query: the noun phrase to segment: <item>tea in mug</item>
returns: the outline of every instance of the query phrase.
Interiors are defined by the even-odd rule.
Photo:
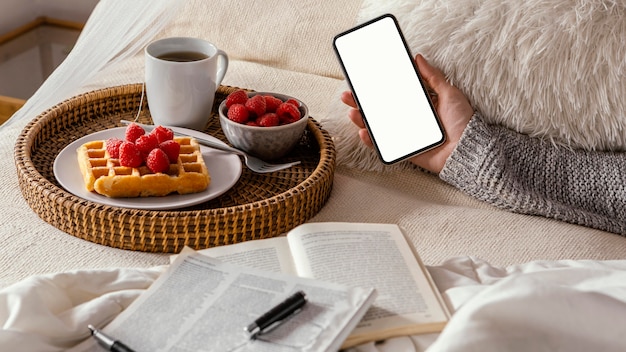
[[[209,56],[205,54],[200,52],[190,51],[178,51],[174,52],[171,52],[160,55],[156,58],[167,61],[180,62],[189,62],[202,60],[208,58]]]

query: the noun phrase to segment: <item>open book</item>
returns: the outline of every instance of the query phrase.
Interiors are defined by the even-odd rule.
[[[228,263],[185,249],[164,273],[138,298],[102,330],[109,335],[137,351],[256,351],[307,352],[337,351],[370,307],[376,296],[376,289],[354,287],[255,269]],[[306,294],[307,302],[298,313],[290,317],[277,327],[252,339],[244,328],[296,291],[302,291]],[[102,350],[93,339],[89,339],[67,352],[96,352]]]
[[[344,348],[366,342],[382,340],[389,337],[441,331],[449,319],[449,313],[430,276],[413,247],[408,243],[399,227],[391,224],[347,223],[307,223],[291,230],[286,236],[245,242],[202,250],[199,252],[225,261],[272,271],[285,273],[358,287],[375,287],[379,296],[357,327],[343,344]]]

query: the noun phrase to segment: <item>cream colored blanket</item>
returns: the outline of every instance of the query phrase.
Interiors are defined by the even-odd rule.
[[[350,349],[350,352],[364,352],[479,351],[483,352],[520,351],[624,351],[626,342],[621,338],[626,331],[624,320],[626,310],[626,261],[539,261],[502,268],[472,257],[455,257],[439,265],[427,267],[454,315],[441,334],[419,335],[393,338],[381,343],[368,343]],[[3,351],[62,351],[89,337],[88,324],[100,327],[112,320],[152,283],[160,273],[160,268],[144,269],[87,270],[30,277],[9,288],[0,291],[0,345]]]
[[[181,35],[201,37],[214,42],[231,56],[231,64],[223,84],[265,91],[274,91],[299,97],[308,104],[312,116],[334,135],[338,151],[338,168],[331,197],[326,205],[311,221],[389,222],[399,224],[418,250],[426,264],[436,266],[453,257],[468,256],[484,260],[492,266],[506,266],[534,261],[623,259],[626,252],[626,239],[616,235],[543,218],[514,214],[497,209],[468,197],[431,175],[402,164],[386,169],[372,161],[370,152],[361,148],[337,96],[346,86],[330,44],[334,35],[379,12],[393,12],[407,28],[416,31],[428,25],[443,30],[444,25],[457,28],[456,33],[431,30],[428,34],[429,45],[418,49],[443,67],[469,90],[481,88],[466,86],[478,71],[490,68],[477,55],[457,67],[437,52],[451,52],[462,34],[465,41],[474,28],[461,31],[469,13],[480,14],[480,8],[500,21],[491,23],[498,36],[506,35],[506,6],[515,7],[518,1],[500,1],[502,8],[491,2],[471,1],[460,7],[456,1],[390,1],[382,5],[373,1],[301,1],[296,3],[278,0],[258,2],[236,1],[196,1],[188,0],[174,19],[157,37]],[[86,277],[95,280],[102,274],[102,284],[115,291],[116,275],[126,281],[122,268],[148,276],[136,289],[148,284],[155,274],[147,269],[168,263],[167,255],[126,251],[97,245],[73,237],[44,222],[28,207],[19,190],[13,159],[14,141],[30,118],[14,121],[0,129],[0,176],[3,182],[0,198],[0,287],[6,287],[36,274],[89,270]],[[139,53],[89,77],[86,83],[73,89],[72,94],[120,84],[141,82],[143,78],[143,55]],[[620,25],[609,26],[613,12],[624,8],[617,5],[593,12],[581,2],[577,9],[586,9],[590,17],[573,17],[573,21],[603,15],[604,28],[623,29]],[[481,90],[474,91],[473,99],[481,97],[496,105],[500,94],[507,99],[515,95],[515,87],[510,90],[501,85],[498,93]],[[0,311],[6,318],[16,307],[13,302],[20,302],[21,288],[13,286],[2,292],[8,298]],[[19,318],[36,332],[47,331],[50,325],[39,327],[37,316],[27,314]],[[516,82],[523,76],[499,69],[494,73]],[[107,287],[102,287],[93,295],[106,297]],[[103,9],[115,0],[102,0],[98,6]],[[532,105],[537,109],[549,103],[534,100]],[[548,282],[559,277],[555,275],[543,277],[541,282]],[[73,55],[90,55],[77,47]],[[46,292],[46,281],[34,280]],[[482,36],[474,39],[483,44],[490,37]],[[596,9],[601,1],[586,1]],[[72,279],[72,285],[80,285],[86,281]],[[473,72],[471,77],[463,77],[462,72]],[[49,300],[64,299],[60,296],[50,296]],[[107,21],[107,18],[91,18],[95,21]],[[612,90],[596,93],[613,95]],[[552,0],[555,6],[566,1]],[[624,92],[621,84],[614,92]],[[532,69],[539,70],[544,66],[538,64]],[[620,263],[610,270],[623,268]],[[69,307],[79,302],[69,300]],[[509,31],[518,28],[509,24]],[[104,315],[112,317],[114,310]],[[523,48],[516,48],[516,56]]]

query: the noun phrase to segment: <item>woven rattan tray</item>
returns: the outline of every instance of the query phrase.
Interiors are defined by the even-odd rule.
[[[97,131],[120,126],[120,119],[134,119],[139,110],[142,93],[142,84],[135,84],[97,90],[74,97],[41,114],[25,127],[17,140],[15,148],[15,160],[22,194],[32,209],[44,220],[61,230],[79,238],[107,246],[137,251],[177,253],[185,246],[198,249],[275,236],[279,235],[308,220],[320,210],[329,197],[333,182],[335,163],[335,149],[329,134],[311,117],[301,143],[284,160],[302,160],[301,165],[269,174],[255,174],[244,167],[241,177],[235,186],[219,197],[204,203],[183,209],[161,211],[141,210],[115,207],[89,201],[75,196],[63,189],[56,180],[53,171],[53,164],[57,154],[74,140]],[[238,88],[221,86],[217,92],[211,121],[204,131],[226,142],[220,127],[215,108],[231,92]],[[139,122],[151,123],[148,106],[141,111]]]

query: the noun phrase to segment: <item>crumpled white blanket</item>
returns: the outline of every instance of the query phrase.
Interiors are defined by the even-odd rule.
[[[382,343],[372,343],[352,348],[351,352],[486,351],[626,351],[626,261],[538,261],[501,268],[472,257],[456,257],[428,269],[453,313],[451,320],[441,334],[435,334],[394,338]],[[88,337],[87,323],[102,327],[126,307],[158,277],[163,267],[148,269],[128,269],[79,271],[30,277],[0,291],[0,351],[62,351]]]

